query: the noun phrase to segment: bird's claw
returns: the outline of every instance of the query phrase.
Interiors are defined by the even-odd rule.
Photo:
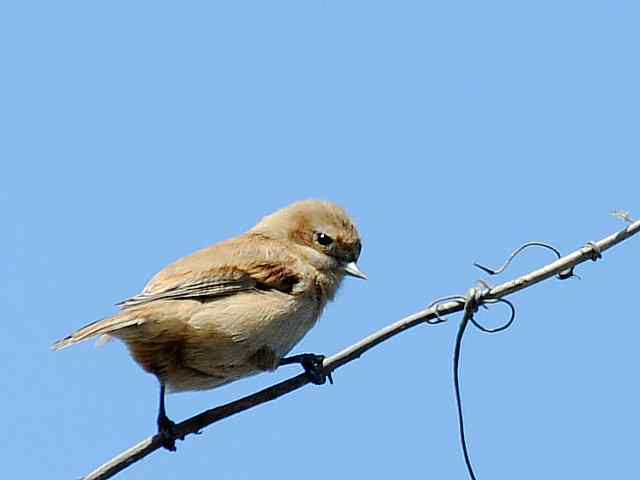
[[[323,364],[325,357],[324,355],[306,353],[292,356],[285,358],[280,361],[280,365],[283,365],[295,363],[299,363],[304,369],[306,375],[310,382],[319,385],[326,383],[327,378],[332,385],[333,383],[331,372],[325,372]]]
[[[184,435],[178,435],[176,431],[176,424],[166,416],[159,417],[157,422],[158,428],[158,435],[161,446],[166,449],[170,451],[176,451],[175,441],[178,439],[180,440],[184,440]]]
[[[300,362],[305,371],[305,373],[311,382],[317,385],[325,384],[327,379],[329,380],[330,384],[333,384],[333,380],[331,372],[325,374],[323,363],[325,356],[316,354],[302,354]]]

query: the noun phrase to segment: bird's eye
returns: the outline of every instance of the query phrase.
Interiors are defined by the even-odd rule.
[[[333,243],[333,239],[330,236],[323,232],[320,232],[316,234],[316,240],[320,245],[324,246],[328,246]]]

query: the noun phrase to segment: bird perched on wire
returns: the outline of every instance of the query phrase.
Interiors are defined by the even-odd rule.
[[[171,391],[210,389],[259,372],[273,370],[282,364],[301,363],[312,383],[323,384],[326,378],[322,365],[323,355],[303,354],[285,357],[318,320],[327,302],[333,299],[345,275],[366,279],[356,264],[361,251],[361,242],[357,229],[344,209],[331,202],[310,200],[295,203],[264,218],[252,229],[240,236],[203,249],[168,266],[153,277],[140,294],[120,303],[121,311],[115,315],[87,325],[52,346],[55,351],[97,336],[117,338],[125,342],[133,358],[144,370],[155,375],[160,383],[160,398],[157,425],[162,446],[175,451],[175,425],[166,415],[164,400],[165,388]]]

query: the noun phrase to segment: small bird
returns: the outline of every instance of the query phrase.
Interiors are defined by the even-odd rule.
[[[120,313],[87,325],[52,346],[56,351],[97,336],[104,340],[114,337],[124,341],[135,361],[146,371],[156,376],[161,384],[157,425],[161,444],[169,450],[175,450],[175,424],[167,416],[165,408],[165,388],[174,392],[210,389],[259,372],[275,370],[280,365],[300,363],[312,383],[321,384],[326,380],[322,365],[323,355],[307,354],[285,357],[318,320],[327,302],[332,300],[345,275],[366,279],[356,264],[361,252],[361,242],[357,229],[343,208],[328,201],[309,200],[295,203],[264,218],[252,229],[238,237],[215,244],[176,261],[155,275],[140,294],[120,303]]]

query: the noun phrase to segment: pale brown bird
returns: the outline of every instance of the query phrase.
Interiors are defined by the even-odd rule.
[[[160,383],[158,429],[164,448],[175,450],[174,424],[166,415],[164,403],[165,387],[172,391],[210,389],[262,371],[271,371],[284,364],[300,362],[312,382],[320,384],[325,382],[321,355],[303,354],[284,358],[317,321],[328,301],[332,300],[345,275],[367,279],[355,264],[361,252],[361,242],[357,229],[343,208],[331,202],[310,200],[295,203],[266,217],[245,234],[203,249],[170,265],[153,277],[140,294],[120,303],[121,311],[115,315],[90,324],[54,344],[55,351],[96,336],[116,337],[126,343],[134,359],[144,370],[155,375]]]

